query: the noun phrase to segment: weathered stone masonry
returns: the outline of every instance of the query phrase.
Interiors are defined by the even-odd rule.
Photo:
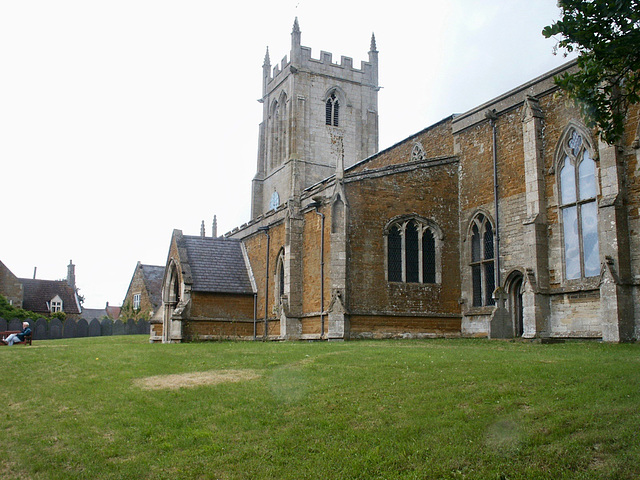
[[[268,53],[263,68],[263,110],[256,176],[253,183],[252,220],[224,235],[231,244],[211,244],[241,247],[246,264],[237,263],[236,292],[218,290],[196,293],[194,277],[183,242],[193,256],[195,241],[174,233],[166,269],[164,290],[165,328],[155,327],[155,339],[181,341],[191,337],[219,338],[328,339],[453,336],[594,338],[615,342],[637,339],[640,308],[640,171],[640,114],[637,106],[628,111],[625,135],[620,145],[604,145],[585,124],[578,111],[554,86],[553,76],[576,66],[572,62],[461,115],[453,115],[377,154],[377,81],[378,53],[373,38],[368,61],[356,70],[347,56],[335,65],[326,51],[315,61],[300,43],[300,29],[295,21],[290,57],[272,70]]]

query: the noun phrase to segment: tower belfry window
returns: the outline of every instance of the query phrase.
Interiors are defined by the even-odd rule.
[[[339,101],[333,91],[326,102],[326,125],[335,126],[339,126]]]

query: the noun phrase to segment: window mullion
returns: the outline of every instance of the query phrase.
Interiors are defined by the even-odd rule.
[[[585,255],[583,242],[582,207],[582,202],[576,202],[577,228],[578,226],[578,240],[580,267],[580,274],[581,278],[584,278],[586,273],[585,260]]]
[[[575,188],[576,200],[575,200],[577,224],[578,236],[578,246],[580,269],[580,278],[585,278],[585,263],[583,247],[582,232],[581,194],[580,191],[580,164],[579,160],[583,154],[580,151],[575,161]]]

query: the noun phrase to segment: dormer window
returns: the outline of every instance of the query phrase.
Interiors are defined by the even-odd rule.
[[[62,312],[63,310],[63,303],[61,298],[57,295],[50,301],[50,307],[49,309],[51,313]]]
[[[333,126],[339,126],[339,101],[336,95],[333,91],[326,102],[326,125]]]

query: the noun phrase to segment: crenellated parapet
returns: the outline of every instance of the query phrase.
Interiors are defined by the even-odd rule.
[[[366,61],[360,61],[360,68],[355,68],[353,64],[353,57],[341,56],[339,63],[334,63],[332,53],[324,51],[320,51],[320,58],[316,59],[312,57],[312,49],[303,45],[300,49],[300,63],[294,66],[287,56],[283,57],[280,63],[274,66],[266,80],[265,87],[267,90],[281,83],[284,77],[290,73],[292,68],[294,69],[293,73],[303,72],[321,74],[375,87],[378,87],[377,82],[377,65]]]
[[[352,57],[341,55],[339,63],[334,63],[332,53],[321,50],[319,58],[313,58],[311,48],[300,45],[300,39],[301,35],[296,17],[292,34],[292,42],[290,56],[284,56],[280,62],[271,68],[266,68],[264,72],[265,77],[264,87],[265,93],[282,82],[289,73],[303,72],[323,75],[366,85],[377,88],[378,78],[378,53],[376,49],[375,37],[372,36],[369,54],[369,61],[360,61],[360,68],[356,68]],[[267,51],[264,67],[270,67]]]

